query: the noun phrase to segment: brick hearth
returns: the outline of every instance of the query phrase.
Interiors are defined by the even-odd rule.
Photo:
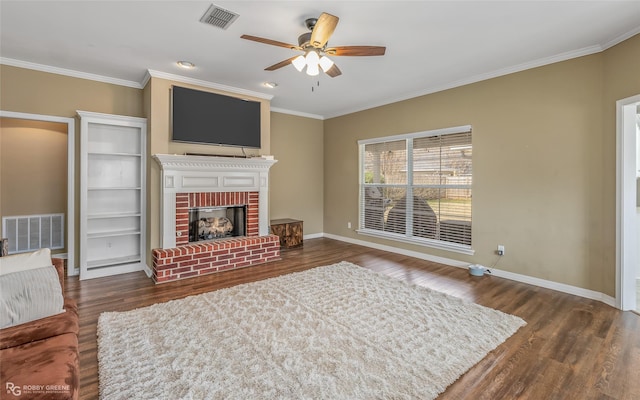
[[[160,283],[233,269],[245,267],[280,259],[280,248],[278,236],[271,235],[250,238],[248,237],[223,239],[210,242],[186,245],[171,249],[153,249],[153,278],[156,283]]]
[[[259,236],[259,192],[208,192],[206,193],[176,193],[176,247],[168,249],[156,249],[152,250],[153,262],[153,278],[156,283],[160,283],[254,265],[280,259],[280,248],[278,236],[272,235]],[[189,243],[189,209],[195,207],[231,206],[234,205],[247,205],[247,225],[246,236],[194,243]]]

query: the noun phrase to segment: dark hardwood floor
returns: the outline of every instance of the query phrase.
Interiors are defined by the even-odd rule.
[[[282,250],[282,261],[170,283],[156,285],[142,272],[89,280],[80,282],[75,276],[67,279],[67,294],[78,301],[80,317],[80,351],[81,381],[80,394],[82,399],[98,399],[98,375],[96,326],[99,314],[105,311],[124,311],[174,299],[342,261],[348,261],[402,280],[427,287],[521,317],[527,324],[449,387],[439,398],[444,399],[640,399],[640,315],[629,312],[622,312],[599,302],[491,276],[471,277],[466,270],[328,239],[307,240],[301,248]]]

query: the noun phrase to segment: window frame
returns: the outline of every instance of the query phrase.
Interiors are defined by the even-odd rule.
[[[413,139],[472,132],[471,124],[454,127],[381,137],[358,140],[359,165],[358,178],[358,188],[359,192],[358,207],[358,234],[423,246],[427,247],[470,255],[474,255],[473,244],[473,230],[471,230],[471,245],[449,242],[438,239],[432,239],[385,231],[376,229],[366,228],[364,219],[365,187],[374,185],[365,183],[365,145],[406,140],[407,162],[407,176],[405,186],[408,199],[413,197],[408,195],[413,193],[414,188],[420,188],[425,185],[413,184]],[[413,200],[407,202],[405,216],[413,216]],[[473,221],[473,200],[471,206],[471,221]],[[404,185],[388,184],[389,187]],[[472,183],[469,188],[473,194]],[[410,218],[406,218],[408,227]],[[375,186],[387,185],[379,183]]]

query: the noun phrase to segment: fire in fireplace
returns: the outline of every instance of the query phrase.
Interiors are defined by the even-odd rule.
[[[212,240],[246,235],[246,219],[247,205],[235,205],[233,206],[199,207],[189,209],[189,242],[196,242],[206,240]]]

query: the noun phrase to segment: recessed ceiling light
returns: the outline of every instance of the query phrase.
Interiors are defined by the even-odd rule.
[[[178,61],[177,64],[179,66],[186,69],[191,69],[195,68],[195,64],[191,63],[193,62],[185,61]]]
[[[274,82],[265,82],[264,81],[263,86],[270,88],[274,88],[278,86],[278,84]]]

